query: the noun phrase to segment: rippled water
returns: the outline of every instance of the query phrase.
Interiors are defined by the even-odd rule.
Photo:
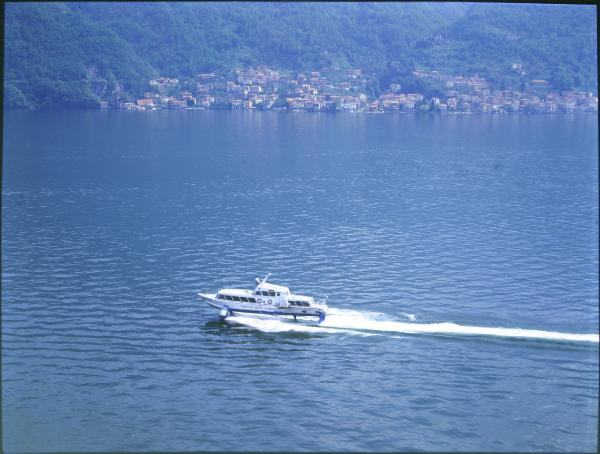
[[[2,219],[2,310],[3,434],[5,451],[267,450],[395,450],[596,451],[598,411],[598,137],[596,116],[535,116],[473,117],[290,114],[249,112],[6,112],[4,119]],[[253,278],[272,272],[272,281],[309,295],[328,295],[332,313],[322,326],[261,317],[233,317],[223,324],[195,293],[229,287],[252,288]]]

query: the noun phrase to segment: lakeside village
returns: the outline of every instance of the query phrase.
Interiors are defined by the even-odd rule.
[[[369,77],[359,69],[341,70],[323,69],[319,71],[297,72],[270,69],[264,65],[249,69],[236,69],[227,74],[204,73],[186,81],[164,77],[149,82],[150,90],[141,98],[132,103],[118,99],[112,103],[100,102],[101,109],[109,107],[136,110],[177,109],[218,109],[316,111],[388,112],[497,113],[547,113],[598,112],[598,97],[588,92],[573,91],[553,92],[545,80],[530,80],[526,91],[504,90],[494,89],[485,79],[478,76],[448,76],[435,71],[414,70],[413,74],[416,78],[429,79],[442,87],[443,96],[427,98],[421,93],[404,93],[401,84],[391,84],[386,92],[375,99],[367,97]],[[512,70],[521,71],[520,65],[514,64]]]

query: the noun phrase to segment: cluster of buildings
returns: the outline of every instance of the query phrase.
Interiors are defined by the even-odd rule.
[[[498,113],[521,112],[529,113],[598,112],[598,98],[591,93],[571,91],[558,93],[549,91],[549,84],[542,80],[531,80],[526,91],[493,89],[485,79],[478,76],[448,76],[435,71],[414,70],[412,75],[417,79],[431,79],[441,89],[437,91],[438,96],[427,97],[422,93],[403,93],[401,83],[391,83],[386,92],[376,97],[368,97],[369,87],[375,79],[358,69],[345,70],[326,68],[319,71],[299,72],[270,69],[266,65],[253,68],[237,68],[226,74],[208,73],[198,74],[195,78],[183,81],[164,77],[150,81],[148,92],[134,102],[120,102],[114,107],[139,110],[170,109],[218,109],[374,112],[397,111],[402,112],[425,111],[455,113]]]
[[[513,112],[536,113],[549,113],[598,112],[598,96],[594,96],[592,92],[572,91],[552,92],[549,82],[539,79],[530,80],[527,84],[528,88],[524,91],[495,89],[484,79],[477,75],[469,77],[444,75],[436,71],[414,70],[413,75],[418,78],[430,79],[438,82],[443,88],[445,98],[433,97],[427,101],[428,105],[422,110],[430,110],[443,112],[484,113],[509,113]],[[513,70],[521,71],[521,64],[513,64]]]
[[[227,74],[207,73],[198,74],[194,79],[182,81],[163,77],[149,82],[150,89],[143,97],[133,102],[121,102],[114,107],[127,109],[190,108],[210,109],[279,110],[340,111],[357,111],[366,109],[367,103],[366,86],[370,79],[359,69],[344,70],[324,69],[320,71],[296,72],[272,69],[264,66],[254,68],[244,69],[238,68]],[[179,90],[173,93],[176,86]]]

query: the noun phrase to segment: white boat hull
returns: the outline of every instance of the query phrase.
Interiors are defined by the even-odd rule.
[[[260,303],[255,303],[231,301],[225,301],[217,299],[215,294],[198,293],[198,295],[210,306],[221,310],[220,316],[224,318],[229,315],[237,313],[249,313],[275,315],[281,315],[297,317],[317,317],[323,321],[326,312],[322,309],[313,307],[283,307],[274,303],[269,304],[267,299]]]

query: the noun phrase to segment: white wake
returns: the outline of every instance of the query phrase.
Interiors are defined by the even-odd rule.
[[[313,333],[346,333],[369,336],[375,334],[341,328],[329,328],[322,325],[318,325],[316,321],[312,324],[306,323],[301,321],[297,322],[291,320],[274,317],[253,315],[245,315],[231,316],[226,319],[229,322],[246,326],[256,329],[263,332],[273,333],[286,332]]]
[[[397,321],[392,319],[385,314],[330,308],[327,317],[324,322],[319,325],[315,322],[311,324],[273,317],[245,316],[235,316],[227,318],[230,322],[247,326],[265,332],[343,333],[362,335],[372,335],[379,333],[431,334],[465,336],[487,336],[573,342],[586,342],[599,343],[599,334],[582,334],[515,328],[474,326],[457,324],[451,322],[429,323],[418,323]],[[415,320],[414,314],[401,314],[410,320]]]

